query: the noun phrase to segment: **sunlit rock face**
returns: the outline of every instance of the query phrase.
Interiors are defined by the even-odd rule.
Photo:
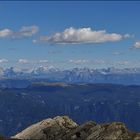
[[[77,124],[67,116],[59,116],[52,119],[47,119],[30,126],[21,132],[11,138],[34,140],[36,139],[41,140],[119,140],[139,140],[140,138],[140,133],[135,133],[128,130],[123,123],[119,122],[115,122],[106,124],[98,124],[94,122],[88,122],[82,125],[79,125]]]
[[[47,139],[51,140],[58,139],[56,138],[62,137],[68,133],[72,130],[76,128],[77,128],[78,125],[70,119],[69,118],[65,116],[61,117],[57,116],[59,117],[56,117],[52,119],[50,118],[42,121],[38,123],[31,126],[24,130],[20,133],[15,136],[14,137],[14,138],[25,139],[40,139],[49,140]]]

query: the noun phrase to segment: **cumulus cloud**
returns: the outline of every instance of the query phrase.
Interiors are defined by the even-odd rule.
[[[21,36],[25,36],[29,37],[33,35],[39,31],[39,28],[36,26],[24,26],[20,29],[19,33]]]
[[[101,30],[95,31],[97,30],[93,30],[90,28],[80,28],[76,29],[76,28],[71,27],[66,29],[62,32],[58,32],[52,35],[48,36],[43,36],[41,37],[37,40],[33,40],[33,43],[42,42],[46,42],[60,44],[76,44],[93,43],[99,43],[110,42],[119,41],[125,38],[127,38],[131,36],[128,34],[123,35],[115,33],[107,33],[106,30]]]
[[[7,63],[9,61],[6,59],[0,59],[0,63]]]
[[[20,27],[22,28],[18,31],[14,31],[10,29],[7,28],[5,29],[0,30],[0,38],[4,38],[17,39],[23,38],[30,37],[35,34],[39,31],[39,28],[37,26],[33,25],[34,26],[26,26]]]
[[[135,44],[131,47],[134,48],[139,48],[140,50],[140,41],[139,41],[135,42]]]
[[[19,59],[18,62],[20,64],[28,64],[29,62],[29,60],[25,59]]]
[[[11,36],[13,33],[13,31],[9,29],[2,29],[4,30],[0,30],[0,38],[3,38]]]

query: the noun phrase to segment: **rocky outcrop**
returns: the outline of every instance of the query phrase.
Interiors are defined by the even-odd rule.
[[[33,140],[37,139],[38,140],[140,140],[140,133],[135,133],[128,130],[123,123],[119,122],[115,122],[101,125],[91,121],[92,122],[88,122],[80,126],[66,116],[62,116],[62,117],[59,116],[52,119],[47,119],[35,124],[31,126],[14,136],[12,138]]]
[[[73,130],[77,128],[78,126],[77,124],[67,117],[66,116],[58,117],[60,116],[56,117],[52,119],[50,118],[42,121],[38,123],[31,126],[24,130],[20,133],[13,137],[13,138],[24,139],[30,139],[47,140],[54,140],[62,137],[69,133]]]

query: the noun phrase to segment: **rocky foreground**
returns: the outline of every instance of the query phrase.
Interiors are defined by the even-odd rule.
[[[41,140],[140,140],[140,133],[135,133],[128,130],[123,123],[119,122],[115,122],[101,125],[91,121],[92,122],[88,122],[82,125],[79,125],[77,124],[67,116],[59,116],[52,119],[50,118],[37,123],[27,128],[21,132],[11,138],[14,139],[22,139],[27,140],[25,139],[32,140],[36,140],[34,139]]]
[[[11,137],[12,138],[5,138],[1,136],[0,135],[0,140],[140,140],[140,133],[135,133],[128,130],[123,123],[119,122],[115,122],[106,124],[101,124],[101,125],[91,121],[92,122],[88,122],[82,125],[79,125],[77,124],[67,116],[59,116],[52,119],[50,118],[37,123],[27,128],[21,132],[16,135]]]

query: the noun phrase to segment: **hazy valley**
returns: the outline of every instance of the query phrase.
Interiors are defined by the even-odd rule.
[[[1,101],[0,108],[0,133],[6,136],[10,136],[15,134],[28,126],[45,118],[54,117],[60,115],[67,115],[71,117],[75,121],[80,124],[86,122],[90,120],[94,120],[98,123],[102,123],[115,121],[119,121],[124,122],[129,129],[135,131],[140,131],[140,123],[139,119],[140,113],[140,86],[131,86],[108,84],[77,84],[55,83],[40,83],[36,82],[38,83],[33,83],[29,86],[25,88],[1,88],[0,93],[0,103]]]

